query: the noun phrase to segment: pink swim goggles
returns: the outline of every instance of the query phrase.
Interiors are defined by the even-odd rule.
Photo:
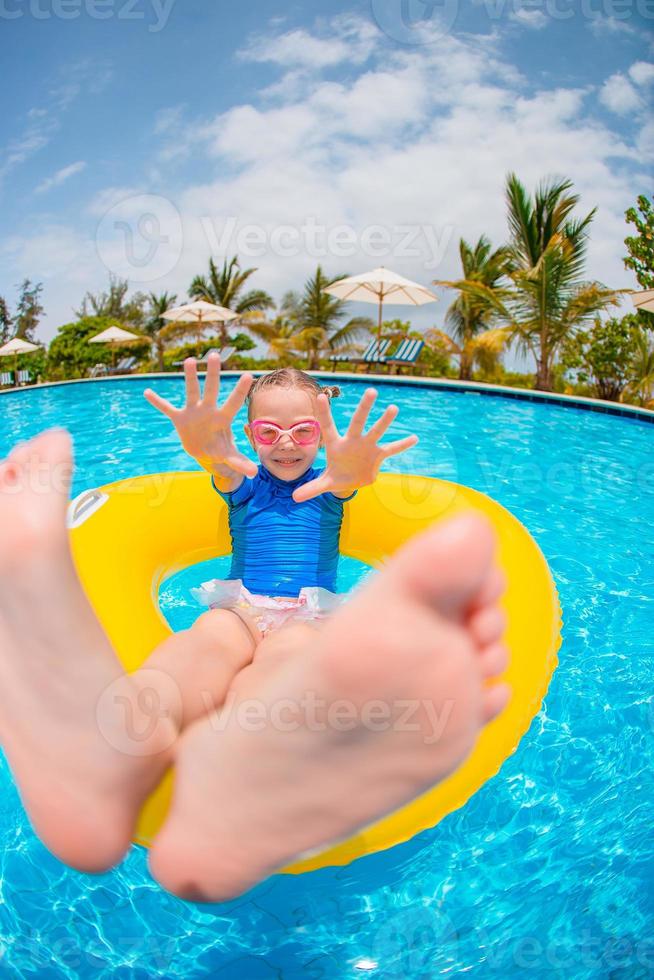
[[[320,424],[315,420],[305,420],[297,423],[289,429],[283,429],[274,422],[263,420],[254,420],[250,425],[255,442],[265,445],[273,445],[278,442],[282,435],[289,434],[294,443],[303,446],[311,445],[320,437]]]

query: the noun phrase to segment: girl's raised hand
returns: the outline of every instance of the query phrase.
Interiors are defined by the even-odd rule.
[[[379,418],[364,435],[363,430],[378,392],[373,388],[368,388],[362,397],[343,436],[339,434],[332,417],[329,398],[324,394],[317,395],[317,415],[326,449],[327,465],[322,475],[296,489],[293,493],[293,499],[299,503],[329,491],[335,493],[350,492],[374,482],[381,464],[386,458],[400,453],[419,442],[416,434],[382,445],[377,444],[400,410],[394,405],[388,406]]]
[[[234,418],[244,403],[253,381],[253,376],[247,372],[241,376],[232,392],[221,407],[217,405],[220,383],[220,355],[212,352],[208,359],[204,393],[201,394],[195,358],[187,358],[184,363],[186,403],[180,410],[150,389],[146,389],[144,396],[150,404],[169,418],[175,427],[184,449],[206,469],[223,476],[239,475],[254,476],[257,471],[257,465],[236,449],[233,438],[232,427]]]

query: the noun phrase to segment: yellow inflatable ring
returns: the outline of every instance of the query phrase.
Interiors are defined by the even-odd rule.
[[[377,568],[405,541],[432,523],[471,509],[489,517],[499,539],[499,561],[509,580],[503,603],[508,615],[507,642],[512,657],[505,678],[513,690],[508,708],[483,730],[472,753],[457,771],[419,798],[341,843],[283,870],[294,874],[326,866],[346,864],[359,857],[392,847],[437,824],[444,816],[463,805],[499,768],[516,747],[538,711],[557,663],[561,623],[558,599],[548,566],[539,548],[523,525],[502,506],[480,493],[460,485],[421,476],[386,473],[345,505],[339,551]],[[157,604],[158,588],[168,576],[194,563],[231,552],[227,507],[203,473],[169,473],[124,480],[81,495],[69,507],[69,525],[73,554],[84,588],[126,671],[133,671],[171,632]],[[134,842],[149,847],[162,824],[171,799],[172,776],[170,771],[142,808]]]

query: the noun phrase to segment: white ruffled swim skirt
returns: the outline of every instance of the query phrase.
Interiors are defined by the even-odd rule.
[[[348,598],[348,593],[337,594],[321,587],[303,587],[297,597],[276,597],[253,594],[243,584],[242,579],[230,580],[222,580],[214,579],[190,590],[195,599],[203,606],[245,611],[253,619],[262,635],[291,622],[310,622],[324,619]]]

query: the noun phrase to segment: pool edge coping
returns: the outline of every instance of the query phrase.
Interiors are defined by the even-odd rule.
[[[323,378],[353,380],[383,384],[404,384],[410,386],[442,389],[494,396],[517,400],[548,403],[627,418],[635,418],[654,425],[654,411],[643,407],[580,396],[471,381],[428,377],[350,372],[318,371],[305,372],[311,375]],[[173,372],[120,375],[97,378],[83,378],[21,386],[0,390],[0,396],[12,394],[23,391],[68,385],[142,380],[147,379],[183,377],[183,372]],[[237,376],[246,372],[241,370],[226,370],[220,373],[226,376]],[[259,375],[267,373],[270,369],[251,369],[250,374]]]

